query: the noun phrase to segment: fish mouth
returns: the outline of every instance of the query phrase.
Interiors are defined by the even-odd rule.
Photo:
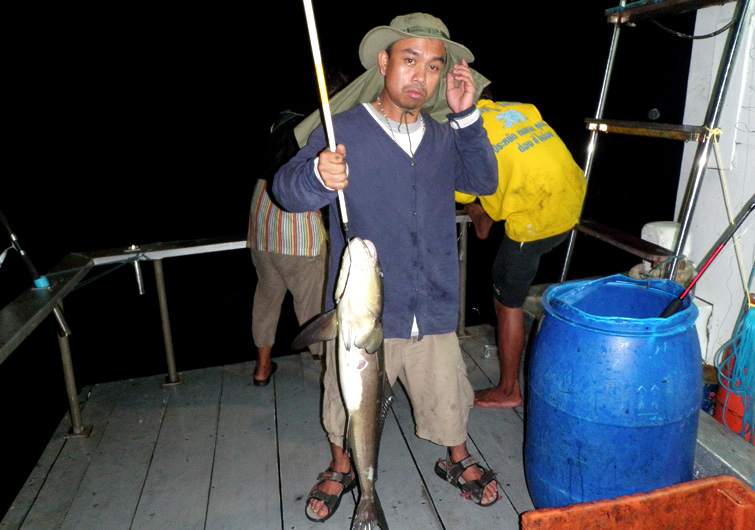
[[[363,270],[368,269],[378,270],[382,277],[382,272],[380,268],[377,249],[373,242],[366,239],[362,239],[358,237],[354,237],[349,243],[346,252],[350,260],[349,271],[353,265]]]
[[[377,253],[375,245],[369,240],[362,240],[363,245],[364,245],[372,259],[376,259],[377,257]]]
[[[360,245],[360,252],[364,251],[367,256],[371,264],[377,260],[377,251],[375,245],[369,240],[356,237],[349,242],[349,248],[351,249],[353,245]]]

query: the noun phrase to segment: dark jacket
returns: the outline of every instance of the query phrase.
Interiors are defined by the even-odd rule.
[[[497,163],[481,119],[466,128],[454,129],[451,125],[455,120],[475,111],[474,107],[459,115],[451,114],[448,123],[441,124],[424,114],[425,134],[415,153],[417,165],[413,166],[410,158],[381,127],[364,106],[360,105],[333,117],[335,139],[346,146],[350,182],[344,193],[350,236],[370,240],[375,244],[384,274],[384,302],[383,325],[386,338],[410,338],[413,316],[417,319],[420,335],[454,332],[457,326],[459,305],[458,258],[454,190],[481,195],[493,194],[497,187]],[[321,126],[313,132],[306,146],[275,175],[273,192],[280,204],[290,211],[316,210],[330,204],[330,221],[331,258],[326,308],[334,307],[333,292],[344,244],[336,192],[325,188],[314,172],[314,159],[328,144]]]

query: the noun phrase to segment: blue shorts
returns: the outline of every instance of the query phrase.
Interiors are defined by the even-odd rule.
[[[568,231],[564,233],[540,240],[522,243],[512,240],[504,233],[500,246],[493,265],[492,273],[494,296],[503,306],[510,308],[521,308],[537,273],[541,256],[545,254],[567,239]]]

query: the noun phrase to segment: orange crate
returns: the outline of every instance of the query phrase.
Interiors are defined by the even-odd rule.
[[[521,530],[582,530],[601,529],[624,530],[708,530],[713,528],[731,530],[752,530],[755,519],[755,490],[737,477],[721,475],[691,481],[643,493],[555,508],[547,508],[526,512],[522,515]]]

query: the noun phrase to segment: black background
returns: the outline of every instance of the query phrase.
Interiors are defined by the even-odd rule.
[[[5,165],[0,182],[0,206],[26,252],[42,275],[71,252],[246,234],[250,201],[268,128],[279,111],[288,108],[307,112],[316,109],[319,102],[303,6],[298,2],[283,0],[266,5],[264,14],[248,7],[215,5],[198,7],[128,4],[54,10],[32,7],[7,17],[14,31],[5,66]],[[428,10],[445,21],[453,39],[468,45],[477,58],[472,66],[491,80],[496,99],[534,103],[583,165],[588,136],[583,119],[595,115],[612,33],[603,11],[618,2],[579,2],[574,5],[502,2],[479,8],[469,4],[429,7],[427,2],[382,1],[363,9],[350,2],[314,1],[323,65],[337,67],[356,78],[362,71],[356,51],[364,33],[400,14]],[[76,290],[64,301],[78,386],[166,372],[153,271],[150,263],[141,263],[147,294],[139,296],[132,266],[121,267]],[[256,280],[248,250],[166,259],[164,265],[178,370],[253,360],[251,305]],[[51,317],[0,366],[0,382],[6,426],[2,513],[16,495],[67,408],[54,321]],[[663,140],[607,136],[600,139],[583,215],[637,235],[646,222],[672,219],[682,145]],[[646,22],[623,28],[604,117],[646,121],[651,108],[660,111],[659,122],[682,123],[690,44]],[[467,324],[493,323],[488,278],[502,227],[495,227],[488,241],[478,241],[470,230]],[[611,274],[631,267],[639,260],[602,243],[578,237],[569,277]],[[10,252],[0,272],[0,303],[3,307],[31,284],[18,254]],[[296,322],[286,299],[274,355],[286,355]],[[544,258],[536,283],[556,281],[563,263],[563,246]],[[659,20],[679,31],[692,32],[694,14]],[[0,250],[10,244],[4,231],[0,233]],[[91,272],[88,279],[111,268]]]

